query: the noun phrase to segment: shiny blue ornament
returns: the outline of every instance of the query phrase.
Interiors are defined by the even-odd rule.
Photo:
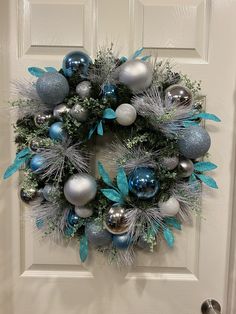
[[[74,211],[70,210],[68,215],[67,217],[67,221],[70,226],[74,226],[74,225],[78,224],[79,218]]]
[[[33,156],[30,162],[30,167],[33,172],[40,172],[41,169],[45,160],[41,155],[36,154],[36,155]]]
[[[65,76],[70,77],[75,73],[77,72],[81,74],[82,76],[86,77],[88,73],[88,70],[89,66],[92,62],[91,58],[85,53],[81,51],[75,51],[68,53],[64,58],[62,67],[65,75]]]
[[[129,178],[129,188],[131,192],[139,198],[142,199],[148,199],[152,198],[156,195],[159,190],[159,183],[156,177],[155,170],[151,168],[145,167],[139,167],[132,172]]]
[[[65,139],[66,135],[63,129],[63,123],[61,122],[56,122],[52,124],[49,129],[49,135],[51,139],[56,140],[61,140]]]
[[[114,235],[113,238],[113,245],[117,248],[123,250],[127,249],[131,244],[132,242],[132,240],[129,234],[127,233],[120,235]]]
[[[106,100],[114,100],[115,102],[116,98],[116,85],[110,84],[106,84],[105,86],[104,84],[103,91],[103,99]]]

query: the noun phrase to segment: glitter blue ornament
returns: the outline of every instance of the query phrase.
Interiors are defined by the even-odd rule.
[[[36,155],[33,156],[30,162],[30,167],[32,171],[37,173],[40,172],[41,169],[45,160],[41,155],[36,154]]]
[[[103,100],[114,100],[115,102],[116,98],[116,85],[112,84],[106,84],[105,86],[104,84],[103,91]]]
[[[89,66],[92,62],[91,58],[85,53],[81,51],[75,51],[68,53],[64,58],[62,67],[65,75],[65,76],[70,77],[75,73],[77,72],[81,74],[82,76],[86,77],[88,73],[88,70]]]
[[[63,123],[61,122],[56,122],[52,124],[49,129],[49,135],[51,139],[56,140],[61,140],[65,139],[66,135],[63,129]]]
[[[70,210],[67,217],[67,221],[70,226],[74,226],[74,225],[78,224],[79,218],[75,212],[71,210]]]
[[[147,167],[138,167],[138,168],[134,170],[131,174],[129,178],[129,188],[131,192],[139,198],[142,199],[148,199],[152,198],[156,195],[159,190],[159,183],[156,177],[155,170],[151,168]]]
[[[117,248],[123,250],[128,249],[129,245],[130,246],[132,242],[132,240],[129,234],[127,233],[120,235],[114,235],[113,238],[113,245]]]

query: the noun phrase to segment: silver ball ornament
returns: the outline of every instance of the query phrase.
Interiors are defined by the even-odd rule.
[[[116,120],[119,124],[123,126],[127,126],[131,125],[135,122],[137,115],[136,109],[131,105],[126,103],[118,106],[116,110]]]
[[[163,217],[168,217],[174,216],[178,213],[180,209],[180,205],[178,201],[175,197],[171,197],[166,201],[159,201],[158,204],[159,209],[160,213]]]
[[[81,97],[79,98],[84,99],[90,97],[92,89],[92,87],[91,82],[87,81],[84,81],[80,83],[76,86],[76,93]]]
[[[165,91],[165,101],[170,104],[180,106],[190,106],[192,105],[193,97],[191,91],[186,87],[179,85],[175,84],[177,85],[172,85],[168,87]]]
[[[75,213],[81,218],[87,218],[91,216],[92,216],[93,212],[93,210],[89,208],[83,207],[77,207],[76,205],[75,209]]]
[[[142,91],[146,89],[151,86],[152,80],[152,67],[150,63],[139,60],[130,60],[121,65],[117,70],[118,70],[118,74],[119,82],[124,84],[125,85],[126,85],[135,92],[138,91]]]
[[[178,143],[180,154],[187,158],[194,159],[201,157],[207,153],[209,149],[211,144],[211,140],[209,135],[207,131],[203,128],[200,126],[192,126],[185,129],[181,132],[179,141]]]
[[[71,110],[70,111],[70,115],[78,121],[81,122],[85,122],[87,120],[88,116],[88,110],[84,108],[79,104],[75,104]]]
[[[107,246],[112,243],[112,235],[105,229],[104,229],[98,224],[94,222],[89,222],[91,223],[86,224],[85,229],[85,233],[88,239],[88,241],[96,247]]]
[[[104,223],[105,227],[110,233],[115,234],[122,234],[128,231],[128,226],[126,221],[125,210],[123,207],[119,206],[114,206],[109,209],[109,210],[105,215],[104,219]]]
[[[95,197],[97,190],[97,185],[95,179],[91,176],[87,174],[77,174],[72,176],[71,176],[65,184],[64,187],[64,193],[65,197],[68,201],[70,203],[76,206],[83,206],[85,205]]]
[[[39,127],[50,121],[52,117],[51,113],[47,112],[49,113],[45,113],[37,114],[34,116],[34,122],[36,127]]]
[[[21,188],[19,194],[21,199],[25,204],[29,205],[35,201],[42,200],[42,199],[40,191],[33,187],[29,187],[27,188]]]
[[[60,104],[55,107],[54,106],[53,115],[55,118],[60,120],[63,114],[68,113],[70,109],[69,109],[64,103]]]
[[[190,159],[186,159],[184,158],[180,160],[178,167],[178,174],[180,177],[185,178],[190,177],[194,170],[194,166],[192,161]]]
[[[36,83],[36,89],[39,96],[43,103],[54,106],[63,102],[64,99],[68,96],[69,92],[69,86],[68,82],[64,76],[62,74],[58,73],[46,73],[39,77]]]
[[[57,190],[54,186],[50,184],[46,184],[42,190],[42,194],[45,199],[46,200],[50,202],[51,202],[55,199],[55,195],[57,191]]]
[[[162,158],[161,163],[162,167],[168,170],[174,170],[178,165],[179,161],[179,157],[177,156],[173,156],[171,157],[166,157]]]

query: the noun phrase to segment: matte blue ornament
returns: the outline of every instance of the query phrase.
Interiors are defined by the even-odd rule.
[[[103,91],[103,99],[106,100],[116,100],[116,85],[112,84],[106,84],[105,86],[104,84]]]
[[[49,129],[49,135],[51,139],[56,140],[61,140],[65,139],[66,135],[64,130],[63,129],[63,123],[61,122],[56,122],[52,124]]]
[[[132,172],[129,178],[129,188],[131,192],[139,198],[142,199],[148,199],[152,198],[156,195],[159,190],[159,183],[156,177],[156,175],[154,169],[146,167],[139,167]]]
[[[67,217],[67,221],[70,226],[74,226],[74,225],[78,224],[79,218],[78,216],[74,211],[70,210]]]
[[[62,67],[65,75],[65,76],[70,77],[75,73],[77,72],[81,74],[86,77],[88,73],[88,70],[89,66],[92,62],[91,58],[85,53],[81,51],[75,51],[68,53],[64,58]]]
[[[36,155],[33,156],[30,162],[30,167],[33,172],[40,172],[41,169],[45,160],[41,155],[36,154]]]
[[[123,250],[127,249],[131,244],[132,242],[132,240],[129,234],[127,233],[120,235],[114,235],[113,238],[113,245],[117,248]]]

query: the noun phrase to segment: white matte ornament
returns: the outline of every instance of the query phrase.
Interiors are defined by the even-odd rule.
[[[180,205],[177,199],[173,197],[170,197],[167,201],[161,202],[161,200],[158,204],[158,208],[159,206],[160,213],[163,217],[168,216],[174,216],[178,213],[180,209]]]
[[[117,122],[121,125],[126,126],[132,125],[135,122],[137,115],[136,109],[131,105],[129,104],[124,103],[126,104],[121,104],[121,105],[117,107],[116,112],[116,118]]]
[[[81,218],[87,218],[91,216],[92,216],[93,212],[93,210],[89,208],[83,207],[77,207],[76,205],[75,209],[75,213]]]

